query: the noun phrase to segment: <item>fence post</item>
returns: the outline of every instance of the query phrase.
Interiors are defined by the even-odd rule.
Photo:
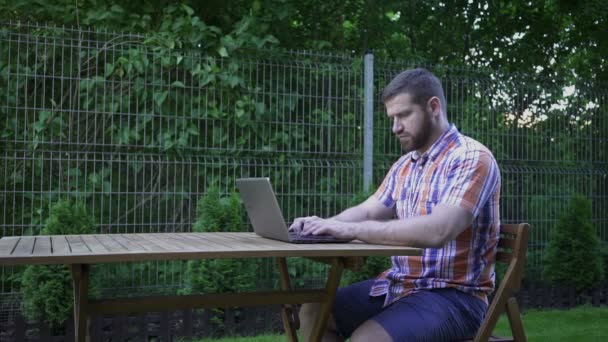
[[[372,52],[367,52],[364,57],[364,125],[363,148],[363,191],[369,192],[373,176],[373,97],[374,91],[373,87],[374,77],[373,70],[374,56]]]

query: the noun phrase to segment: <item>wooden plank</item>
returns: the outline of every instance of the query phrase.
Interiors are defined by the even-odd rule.
[[[72,254],[91,254],[91,251],[87,245],[85,244],[80,235],[67,235],[66,238],[70,247]]]
[[[173,242],[166,236],[164,236],[168,234],[133,234],[143,241],[150,244],[154,244],[164,250],[169,251],[183,251],[184,249],[182,246]]]
[[[98,239],[96,239],[94,235],[81,235],[81,237],[83,241],[92,253],[97,254],[107,254],[110,250],[104,246]]]
[[[156,245],[143,240],[135,234],[121,234],[121,236],[132,243],[132,244],[140,246],[142,248],[147,251],[154,252],[166,252],[166,250],[165,250],[159,246]]]
[[[173,236],[167,237],[166,238],[170,239],[172,243],[178,244],[184,248],[184,250],[195,251],[200,251],[201,249],[201,244],[199,241],[189,238],[184,237],[182,232],[178,234],[174,234]],[[213,250],[213,247],[206,248],[206,247],[203,249],[209,250]]]
[[[327,300],[327,293],[323,290],[316,289],[312,290],[284,291],[269,291],[234,293],[210,294],[182,295],[178,296],[153,296],[126,298],[118,298],[99,300],[92,300],[88,302],[87,308],[90,313],[106,314],[168,311],[181,309],[234,307],[264,305],[297,304],[316,302],[322,302]]]
[[[21,237],[4,237],[0,239],[0,256],[8,255],[12,254],[12,253],[16,246],[18,244]]]
[[[224,233],[218,233],[210,236],[210,240],[217,243],[224,245],[235,250],[251,250],[254,245],[250,239],[244,242],[234,239],[228,236]]]
[[[213,236],[213,238],[230,247],[234,250],[247,251],[259,251],[263,253],[263,251],[274,251],[297,250],[322,250],[328,248],[322,244],[301,244],[296,244],[275,240],[263,238],[256,235],[252,235],[244,233],[228,232],[224,233],[218,233]]]
[[[206,245],[211,244],[214,246],[214,250],[221,251],[229,250],[231,247],[229,243],[223,239],[219,233],[186,233],[186,237],[191,239],[196,240]]]
[[[143,247],[139,245],[134,243],[128,239],[122,234],[111,234],[110,237],[125,248],[130,252],[134,253],[135,252],[143,252],[147,251]]]
[[[87,320],[90,313],[88,306],[88,295],[89,273],[89,265],[77,264],[73,264],[71,269],[73,284],[74,306],[75,338],[75,342],[85,342],[87,337]]]
[[[63,236],[51,236],[51,244],[52,252],[54,256],[61,255],[71,255],[71,252],[66,236],[61,235]]]
[[[172,233],[161,233],[159,234],[143,234],[145,239],[150,239],[154,241],[158,244],[165,246],[165,248],[172,250],[187,251],[194,251],[201,250],[193,244],[188,244],[181,240],[175,238],[171,235],[175,235]]]
[[[298,339],[296,331],[299,327],[299,322],[297,309],[295,305],[283,305],[281,312],[281,316],[284,328],[288,341],[289,342],[297,342]],[[292,290],[291,281],[289,276],[286,258],[278,258],[277,262],[278,262],[279,271],[281,287],[282,290]]]
[[[124,248],[121,252],[103,253],[92,253],[80,236],[55,236],[51,237],[53,254],[49,256],[39,256],[28,254],[0,256],[1,265],[48,264],[97,263],[166,260],[180,260],[210,258],[250,258],[273,257],[348,257],[371,256],[410,255],[421,255],[422,249],[393,246],[384,246],[359,243],[299,245],[261,238],[252,233],[172,233],[173,239],[179,240],[182,245],[188,245],[194,248],[168,252],[159,248],[154,249],[152,244],[139,242],[126,238],[124,234],[105,234],[104,239],[111,239]],[[20,242],[15,249],[27,250],[27,246]],[[62,240],[70,240],[69,245]],[[32,237],[24,237],[21,239],[29,239]]]
[[[127,251],[127,249],[116,241],[109,235],[103,234],[96,234],[92,236],[94,236],[96,240],[98,240],[100,244],[102,244],[109,252],[110,253],[118,253]]]
[[[498,247],[501,248],[514,249],[516,245],[516,240],[513,238],[500,238],[499,240]]]
[[[320,313],[317,317],[311,333],[310,340],[317,342],[321,342],[326,329],[328,319],[330,315],[332,305],[334,301],[337,290],[343,270],[343,263],[341,258],[334,258],[328,277],[326,286],[327,300],[321,303]]]
[[[33,254],[38,255],[50,255],[52,254],[51,245],[51,240],[49,236],[37,236],[36,241],[34,249]]]
[[[512,235],[516,235],[519,224],[502,224],[500,228],[500,233],[510,234]]]
[[[31,256],[35,245],[35,237],[33,236],[26,236],[21,238],[16,246],[13,251],[12,256]]]
[[[182,233],[174,235],[174,238],[184,242],[185,243],[192,243],[196,246],[198,250],[219,251],[225,250],[230,247],[224,244],[216,242],[211,240],[210,237],[213,237],[209,234],[191,233]]]

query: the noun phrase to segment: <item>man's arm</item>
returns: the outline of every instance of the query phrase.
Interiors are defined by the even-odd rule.
[[[347,209],[335,216],[327,220],[334,220],[342,222],[359,222],[371,220],[386,220],[394,217],[394,209],[386,207],[373,195],[368,198],[368,199],[356,206]],[[315,216],[307,217],[296,218],[290,228],[291,230],[300,231],[308,221],[322,219]]]
[[[347,209],[332,218],[333,219],[344,222],[359,222],[367,220],[384,220],[394,218],[394,208],[389,208],[384,205],[373,195],[357,206]]]
[[[340,238],[351,239],[357,239],[369,243],[400,245],[425,248],[438,248],[442,246],[448,241],[452,240],[468,227],[470,226],[473,220],[473,213],[463,208],[451,205],[439,204],[434,209],[432,214],[414,217],[403,220],[395,219],[387,221],[369,220],[357,222],[343,222],[336,219],[327,219],[313,218],[305,222],[302,233],[315,235],[324,234],[330,234]]]

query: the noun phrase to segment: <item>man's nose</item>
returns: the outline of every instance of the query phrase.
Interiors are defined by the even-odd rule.
[[[397,134],[401,132],[403,129],[403,127],[401,123],[396,119],[394,119],[393,122],[392,129],[393,133]]]

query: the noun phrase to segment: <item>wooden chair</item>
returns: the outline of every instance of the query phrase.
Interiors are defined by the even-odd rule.
[[[520,289],[522,280],[529,237],[529,232],[530,226],[526,223],[519,224],[506,224],[501,226],[496,263],[507,263],[507,269],[488,309],[484,320],[474,339],[470,340],[475,342],[496,341],[510,341],[523,342],[527,341],[519,308],[517,301],[514,295]],[[495,337],[491,335],[501,314],[506,311],[512,334],[512,338]]]

